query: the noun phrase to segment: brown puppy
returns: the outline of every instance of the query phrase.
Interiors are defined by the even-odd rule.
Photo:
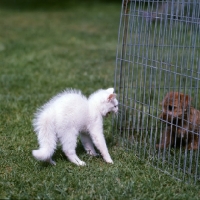
[[[156,148],[162,148],[160,149],[166,148],[170,145],[171,146],[177,147],[177,146],[181,145],[190,150],[193,149],[195,150],[198,149],[198,134],[200,130],[200,111],[197,110],[190,106],[191,100],[190,96],[177,92],[171,92],[167,93],[163,100],[161,104],[162,106],[162,112],[160,115],[160,117],[162,121],[167,123],[165,129],[162,134],[161,142],[158,144],[156,144]]]

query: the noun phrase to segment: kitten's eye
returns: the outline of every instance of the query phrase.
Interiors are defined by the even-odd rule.
[[[168,107],[169,112],[170,111],[172,111],[172,107],[173,108],[170,104]]]
[[[114,106],[115,108],[119,106],[117,105]]]

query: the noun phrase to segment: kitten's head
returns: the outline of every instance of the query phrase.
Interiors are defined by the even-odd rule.
[[[105,102],[104,101],[105,105],[106,109],[105,108],[106,114],[104,116],[112,112],[117,113],[118,111],[118,100],[116,98],[116,94],[114,92],[114,88],[110,88],[106,90],[107,94]]]
[[[104,89],[99,90],[93,94],[91,95],[89,99],[90,99],[95,103],[97,108],[100,112],[102,116],[106,116],[110,113],[112,112],[117,113],[118,111],[118,100],[116,98],[116,94],[114,92],[114,88],[110,88],[103,90]]]

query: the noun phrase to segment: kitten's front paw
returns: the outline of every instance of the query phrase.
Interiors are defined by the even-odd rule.
[[[76,164],[79,166],[86,166],[86,163],[84,161],[80,161]]]
[[[110,158],[108,159],[104,159],[107,163],[114,164],[113,160]]]

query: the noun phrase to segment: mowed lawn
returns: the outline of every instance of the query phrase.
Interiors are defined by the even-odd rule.
[[[133,153],[121,148],[112,136],[112,116],[106,118],[104,122],[104,131],[110,153],[114,161],[113,165],[105,163],[101,157],[94,158],[87,155],[79,142],[77,148],[78,156],[86,162],[87,166],[83,167],[76,166],[68,161],[59,146],[53,158],[58,164],[54,166],[36,161],[31,154],[32,150],[38,148],[37,139],[32,127],[32,121],[35,110],[42,105],[53,96],[66,88],[74,88],[82,90],[86,96],[100,88],[106,88],[114,86],[114,73],[121,5],[121,1],[75,1],[71,3],[67,1],[55,1],[51,0],[41,3],[37,0],[5,1],[0,1],[0,199],[163,199],[200,199],[200,184],[193,185],[180,182],[139,160]]]

